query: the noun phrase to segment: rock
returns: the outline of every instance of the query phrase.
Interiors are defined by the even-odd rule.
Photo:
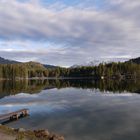
[[[53,140],[64,140],[64,137],[60,136],[55,136]]]
[[[55,134],[54,134],[48,139],[51,140],[64,140],[64,137],[63,136],[59,136]]]
[[[59,140],[64,140],[64,137],[62,136],[60,136]]]
[[[19,132],[25,132],[25,129],[24,128],[20,128],[16,130]]]
[[[51,134],[46,130],[34,130],[34,133],[37,138],[47,138],[49,140],[64,140],[64,137],[56,135],[57,134]]]
[[[48,130],[33,130],[35,131],[30,130],[26,130],[23,128],[16,129],[7,127],[2,125],[1,127],[0,125],[0,129],[3,130],[7,130],[5,131],[12,133],[10,132],[14,132],[13,135],[14,133],[14,137],[19,136],[18,140],[20,138],[21,140],[20,136],[30,138],[30,136],[34,137],[35,139],[50,140],[64,140],[64,137],[63,136],[59,136],[59,135],[53,133],[49,133]],[[20,132],[22,133],[19,133]]]
[[[50,133],[46,130],[34,130],[34,132],[35,136],[40,138],[43,137],[48,137]]]

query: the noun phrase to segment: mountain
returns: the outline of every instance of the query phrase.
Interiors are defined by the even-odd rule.
[[[106,60],[92,60],[94,61],[87,62],[80,64],[76,64],[70,67],[71,68],[75,68],[82,67],[86,66],[87,67],[97,66],[102,63],[103,64],[111,63],[113,61],[108,60],[104,61]]]
[[[86,66],[98,66],[101,62],[98,60],[94,60],[94,61],[82,63],[83,64],[76,64],[70,67],[71,68],[76,68]]]
[[[103,64],[108,64],[114,62],[132,62],[138,64],[140,64],[140,57],[132,59],[130,59],[130,60],[126,58],[124,59],[125,58],[120,58],[108,59],[104,59],[96,60],[88,62],[87,62],[80,64],[76,64],[70,67],[71,68],[76,68],[86,66],[97,66],[102,63]]]
[[[45,64],[42,65],[46,68],[57,68],[58,66],[51,65]]]
[[[29,69],[32,68],[30,69],[36,68],[34,69],[42,68],[40,69],[51,68],[49,69],[57,68],[57,66],[45,64],[38,63],[40,62],[29,61],[29,62],[22,63],[25,64]]]
[[[23,64],[24,64],[28,66],[30,68],[57,68],[57,66],[45,64],[42,64],[38,62],[29,61],[31,62],[25,62],[25,63],[12,60],[7,59],[0,57],[0,64],[20,64],[18,63]]]
[[[0,58],[0,64],[15,64],[20,63],[20,62],[12,60],[2,58],[1,56]]]
[[[38,62],[31,61],[29,62],[21,63],[24,65],[29,69],[45,69],[44,65]]]
[[[134,59],[131,59],[127,62],[132,62],[138,64],[140,64],[140,57]]]
[[[53,69],[51,68],[57,68],[57,66],[45,64],[42,64],[38,62],[31,61],[29,62],[22,63],[26,65],[24,66],[26,66],[30,69],[35,69],[33,68],[37,69],[41,69],[40,68],[42,69],[49,68]]]

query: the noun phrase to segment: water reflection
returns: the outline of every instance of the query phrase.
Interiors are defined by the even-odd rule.
[[[140,98],[139,94],[134,94],[134,92],[139,93],[139,88],[140,86],[138,81],[105,81],[83,80],[76,80],[72,79],[70,80],[41,80],[19,81],[13,82],[9,81],[1,82],[1,89],[0,93],[4,93],[0,100],[0,114],[2,114],[10,112],[24,108],[28,108],[30,111],[30,116],[19,120],[15,122],[10,122],[8,125],[12,127],[19,128],[19,127],[29,129],[48,129],[51,131],[64,135],[66,140],[125,140],[123,139],[132,140],[139,140],[140,138],[139,134],[140,128]],[[106,91],[110,91],[108,95]],[[124,92],[121,95],[120,92]],[[37,93],[39,94],[32,94]]]
[[[37,93],[45,89],[50,89],[55,88],[59,89],[69,87],[79,88],[86,89],[92,89],[90,90],[98,89],[103,92],[105,91],[105,92],[107,91],[120,93],[125,91],[133,93],[140,93],[140,81],[114,81],[116,80],[110,81],[106,81],[100,80],[102,81],[97,81],[90,79],[70,79],[60,80],[56,79],[58,80],[30,80],[12,81],[0,81],[0,98],[1,98],[8,95],[13,95],[19,93],[31,93],[29,94]]]
[[[140,128],[140,110],[139,108],[140,104],[139,99],[140,101],[140,96],[137,94],[129,94],[131,93],[123,94],[117,94],[117,96],[111,95],[107,96],[98,91],[85,90],[81,89],[69,88],[64,89],[57,90],[59,89],[44,90],[36,95],[23,94],[19,94],[12,96],[7,97],[0,100],[0,112],[4,112],[18,109],[23,108],[29,108],[30,112],[30,116],[26,118],[20,120],[16,122],[12,122],[8,125],[16,128],[20,127],[28,129],[39,129],[46,128],[57,133],[61,134],[65,136],[66,140],[125,140],[123,139],[132,140],[139,140],[140,138],[139,134]]]

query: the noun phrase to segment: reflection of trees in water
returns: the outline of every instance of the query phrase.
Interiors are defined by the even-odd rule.
[[[37,93],[44,89],[58,88],[59,89],[61,88],[72,87],[86,89],[100,89],[101,91],[105,91],[122,92],[127,91],[129,92],[140,93],[140,82],[138,81],[124,81],[106,80],[108,81],[102,80],[98,81],[89,79],[76,79],[54,80],[54,79],[49,80],[29,80],[11,81],[12,80],[6,81],[0,81],[0,97],[7,95],[21,93],[28,93],[32,94],[33,93]]]

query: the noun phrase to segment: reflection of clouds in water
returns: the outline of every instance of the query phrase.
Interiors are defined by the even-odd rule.
[[[12,108],[19,107],[21,108],[26,107],[30,109],[35,108],[36,111],[39,105],[41,109],[48,110],[65,110],[71,107],[79,107],[87,102],[94,102],[95,105],[99,105],[99,106],[103,103],[97,102],[99,100],[104,102],[104,105],[118,105],[125,104],[124,99],[127,98],[125,99],[130,98],[128,97],[133,95],[131,94],[109,94],[103,95],[105,94],[99,94],[100,92],[97,94],[90,90],[86,90],[70,88],[65,88],[67,89],[62,89],[60,90],[54,89],[47,91],[48,90],[40,92],[42,93],[36,94],[32,94],[22,93],[15,95],[6,97],[0,100],[0,103],[1,107],[5,108],[7,107]],[[127,104],[129,101],[131,104],[131,101],[127,100]],[[38,110],[39,112],[40,110],[40,109]]]
[[[12,108],[21,108],[26,107],[32,110],[32,108],[36,108],[35,110],[41,111],[40,110],[40,108],[45,110],[46,111],[51,112],[49,111],[60,110],[67,110],[68,107],[69,109],[69,98],[67,99],[66,97],[67,95],[72,98],[74,97],[70,95],[72,94],[70,93],[66,94],[66,96],[64,96],[63,95],[65,94],[62,94],[67,92],[67,89],[64,93],[65,89],[62,93],[60,90],[58,90],[53,89],[49,94],[47,90],[42,92],[38,94],[32,94],[34,95],[22,93],[15,95],[7,97],[4,98],[0,100],[1,109],[0,109],[2,113],[3,108],[11,108],[12,111]],[[56,92],[57,91],[57,94]]]
[[[0,108],[4,110],[19,108],[22,106],[29,107],[31,111],[31,116],[22,120],[17,121],[19,122],[14,122],[8,125],[15,127],[22,127],[35,129],[40,128],[46,128],[50,130],[61,134],[65,136],[67,140],[111,140],[122,140],[126,139],[129,140],[139,140],[138,132],[140,129],[140,111],[139,106],[140,104],[139,99],[140,99],[139,95],[127,96],[124,93],[124,96],[120,95],[115,96],[113,95],[109,96],[105,96],[101,94],[95,94],[88,90],[77,89],[69,88],[58,90],[55,89],[47,91],[43,91],[39,94],[33,95],[23,94],[23,93],[15,96],[11,96],[0,100]],[[14,106],[8,106],[12,104]]]
[[[135,112],[138,111],[138,107],[136,108],[135,109],[134,105],[126,107],[127,106],[122,106],[122,108],[116,108],[108,107],[108,110],[103,110],[99,112],[94,112],[91,108],[87,109],[87,105],[83,105],[78,111],[73,110],[73,112],[68,112],[68,114],[63,114],[59,117],[55,116],[50,117],[46,119],[45,120],[45,115],[37,119],[40,120],[44,120],[35,125],[41,127],[47,127],[50,129],[57,131],[62,134],[67,135],[69,136],[68,140],[74,140],[76,137],[76,140],[83,140],[87,139],[92,140],[93,137],[97,140],[101,140],[114,139],[118,140],[119,139],[123,139],[128,136],[128,140],[129,140],[129,136],[137,136],[140,125],[139,121],[140,111],[136,115],[130,112],[133,111]],[[132,140],[131,137],[130,138]]]
[[[51,100],[51,102],[56,103],[58,102],[59,104],[63,103],[67,103],[69,99],[69,98],[66,97],[74,98],[73,95],[73,94],[76,94],[76,90],[75,93],[72,91],[71,93],[69,89],[65,89],[63,90],[51,90],[51,92],[45,91],[44,91],[39,94],[32,94],[34,95],[22,93],[12,96],[9,96],[4,98],[0,100],[0,105],[6,105],[10,104],[12,105],[27,104],[27,103],[31,105],[32,104],[36,104],[34,103],[38,104],[42,103],[43,104],[48,104]],[[78,92],[77,93],[79,94],[79,91],[77,90]],[[49,93],[46,93],[47,92]]]
[[[67,140],[94,140],[92,139],[99,140],[122,140],[126,138],[128,139],[126,140],[133,140],[132,137],[133,136],[135,140],[139,139],[138,132],[140,129],[139,117],[140,115],[139,105],[140,103],[134,104],[127,104],[121,105],[118,109],[118,106],[112,106],[108,104],[101,102],[99,103],[102,105],[98,105],[91,102],[86,102],[80,106],[73,108],[67,112],[62,112],[50,115],[48,115],[46,111],[41,114],[37,112],[32,116],[32,119],[28,119],[27,118],[26,123],[18,121],[18,126],[29,128],[28,127],[35,129],[36,128],[47,128],[52,131],[65,135]]]

